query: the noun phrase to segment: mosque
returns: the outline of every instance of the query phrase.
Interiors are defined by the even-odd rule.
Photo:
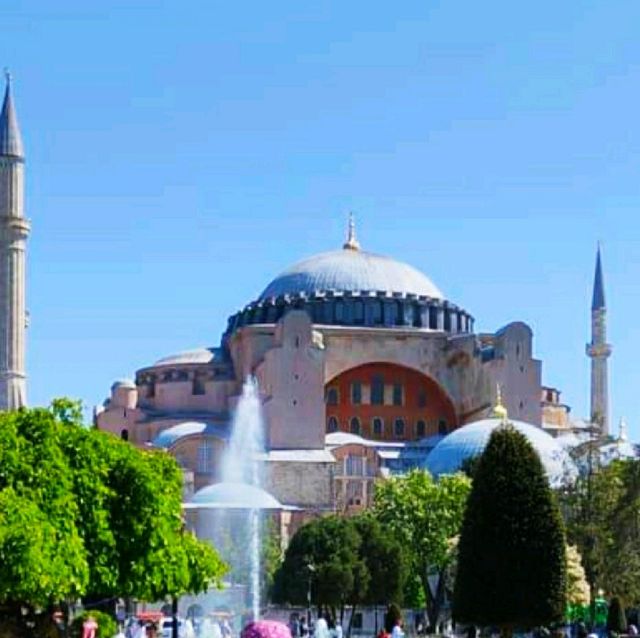
[[[476,333],[472,314],[448,297],[419,269],[390,257],[373,254],[360,246],[352,217],[342,247],[300,260],[270,281],[258,296],[229,318],[226,330],[213,346],[169,355],[139,369],[134,379],[116,380],[106,401],[95,412],[95,425],[139,446],[164,449],[175,457],[184,470],[186,498],[220,480],[221,457],[229,438],[230,424],[246,377],[255,376],[263,406],[266,440],[266,490],[285,510],[303,515],[326,511],[348,512],[366,507],[371,501],[376,480],[417,467],[427,467],[436,474],[457,470],[465,459],[481,451],[491,431],[508,415],[539,450],[553,483],[575,471],[566,449],[579,443],[569,408],[561,403],[559,390],[542,385],[542,363],[534,357],[532,328],[517,319],[491,333]],[[0,291],[0,409],[14,409],[26,403],[24,260],[29,224],[24,215],[24,151],[8,81],[0,118]],[[592,308],[592,339],[586,348],[592,364],[591,413],[604,438],[609,436],[608,372],[606,363],[612,351],[606,340],[606,309],[601,258],[598,250]],[[635,447],[621,437],[606,439],[613,455],[635,456]]]
[[[138,370],[135,380],[115,381],[109,398],[96,414],[96,425],[138,445],[164,448],[176,458],[187,474],[190,492],[220,481],[221,458],[229,435],[230,422],[246,376],[255,376],[262,400],[267,442],[265,457],[267,492],[286,508],[304,512],[357,511],[371,503],[376,479],[424,466],[436,474],[457,471],[466,459],[481,452],[492,430],[506,417],[528,436],[540,454],[554,486],[576,476],[577,469],[566,448],[580,444],[568,407],[561,403],[559,390],[542,386],[542,363],[533,356],[533,330],[517,320],[491,333],[475,333],[473,317],[441,291],[424,273],[401,261],[367,252],[358,242],[352,217],[343,246],[302,260],[269,281],[259,296],[230,318],[217,346],[170,355]],[[601,259],[598,251],[592,313],[594,333],[586,352],[592,359],[593,414],[599,413],[601,430],[608,434],[607,358],[612,350],[606,343],[606,312]]]

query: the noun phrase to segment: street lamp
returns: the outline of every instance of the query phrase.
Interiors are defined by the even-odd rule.
[[[306,566],[308,573],[307,603],[307,626],[310,635],[311,632],[311,611],[312,589],[312,579],[315,572],[315,567],[312,562],[308,562]]]

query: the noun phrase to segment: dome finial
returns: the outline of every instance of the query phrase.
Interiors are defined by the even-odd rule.
[[[496,390],[496,401],[490,417],[500,419],[504,423],[506,423],[508,418],[508,412],[502,401],[502,397],[501,386],[497,383]]]
[[[355,220],[353,212],[349,212],[349,218],[347,240],[343,246],[344,249],[355,250],[360,250],[360,245],[356,238],[355,227]]]

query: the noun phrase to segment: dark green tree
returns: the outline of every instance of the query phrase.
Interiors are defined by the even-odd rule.
[[[354,525],[349,519],[336,516],[328,516],[313,520],[301,527],[294,535],[286,551],[283,562],[275,576],[274,601],[296,605],[306,605],[309,588],[311,592],[311,602],[320,611],[326,611],[333,616],[342,618],[344,607],[350,604],[353,599],[364,601],[369,583],[369,576],[364,562],[360,554],[360,537]]]
[[[607,617],[607,629],[610,634],[617,634],[626,633],[627,629],[626,614],[620,598],[616,596],[612,598],[609,607]]]
[[[376,634],[378,627],[378,607],[383,607],[392,602],[402,603],[404,586],[408,575],[407,563],[402,546],[390,530],[382,526],[372,515],[365,513],[351,519],[360,537],[359,554],[366,567],[368,575],[368,586],[366,590],[364,599],[358,600],[352,599],[353,612],[358,604],[365,604],[375,607],[375,628]],[[355,616],[352,612],[351,619]]]
[[[500,627],[504,635],[510,635],[515,628],[528,629],[560,620],[565,609],[566,586],[565,541],[564,528],[557,503],[538,455],[524,436],[508,423],[494,431],[476,469],[471,493],[469,497],[458,548],[458,568],[456,576],[453,613],[456,620],[483,626]]]

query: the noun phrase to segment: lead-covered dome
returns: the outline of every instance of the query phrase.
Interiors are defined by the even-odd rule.
[[[294,295],[302,293],[309,295],[319,292],[356,292],[365,291],[409,294],[439,299],[443,299],[443,294],[429,278],[415,268],[403,262],[387,257],[356,249],[344,249],[322,253],[303,260],[286,269],[269,284],[260,296],[261,300],[284,295]]]
[[[434,475],[449,474],[459,471],[466,460],[482,454],[493,431],[502,425],[502,418],[488,418],[464,426],[454,431],[441,440],[430,453],[426,460],[426,469]],[[509,420],[509,424],[524,435],[532,445],[538,454],[549,478],[550,484],[554,487],[559,487],[577,476],[577,468],[567,452],[553,437],[539,427],[520,421]]]

